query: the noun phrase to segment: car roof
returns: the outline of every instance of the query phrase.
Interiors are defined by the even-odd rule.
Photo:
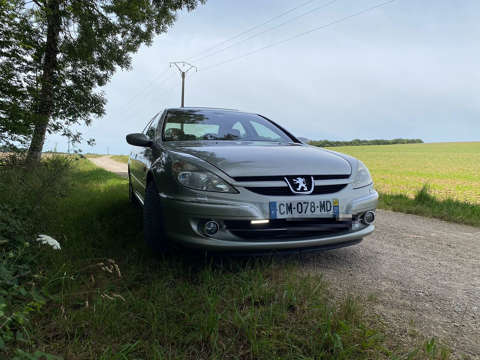
[[[226,111],[239,112],[238,110],[234,109],[221,108],[207,107],[179,107],[177,108],[170,108],[166,109],[167,111],[171,110],[175,111],[190,110],[196,110],[200,111],[211,110],[221,110]]]

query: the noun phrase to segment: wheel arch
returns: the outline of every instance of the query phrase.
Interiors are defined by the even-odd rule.
[[[151,181],[155,181],[154,178],[154,177],[151,171],[150,170],[147,174],[146,185],[147,188],[148,186]]]

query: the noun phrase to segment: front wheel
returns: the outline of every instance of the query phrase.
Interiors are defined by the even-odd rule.
[[[143,211],[143,223],[146,245],[155,253],[169,252],[173,250],[173,246],[168,240],[165,235],[162,212],[162,208],[158,191],[155,182],[151,181],[146,188]]]

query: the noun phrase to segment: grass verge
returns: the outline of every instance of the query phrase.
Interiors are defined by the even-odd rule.
[[[476,204],[467,203],[451,199],[439,200],[430,194],[429,184],[425,184],[417,193],[413,199],[403,194],[380,194],[378,208],[393,211],[435,218],[455,223],[467,225],[476,227],[480,227],[480,205]]]
[[[41,282],[47,302],[24,329],[23,341],[17,340],[16,346],[28,352],[43,351],[70,359],[194,359],[203,358],[268,359],[272,358],[293,359],[384,359],[423,359],[448,358],[448,352],[432,341],[416,349],[399,349],[397,339],[385,339],[382,333],[384,325],[365,315],[364,307],[369,305],[369,300],[349,295],[337,299],[321,276],[306,276],[300,273],[296,265],[284,257],[253,259],[206,259],[176,255],[168,258],[155,258],[145,247],[141,228],[142,211],[128,205],[127,180],[96,167],[88,161],[80,160],[71,177],[72,187],[68,194],[56,203],[56,211],[44,220],[45,231],[60,241],[62,250],[43,253],[35,281]]]
[[[106,155],[96,154],[92,154],[88,153],[86,154],[82,154],[87,158],[97,158],[105,156]]]
[[[112,155],[111,158],[112,159],[118,162],[127,163],[128,163],[129,157],[128,155]]]

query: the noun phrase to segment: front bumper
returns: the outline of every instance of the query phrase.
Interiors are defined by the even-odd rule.
[[[358,220],[367,211],[375,211],[378,201],[378,194],[371,186],[365,189],[358,190],[346,189],[334,195],[340,202],[340,215],[350,215],[357,219],[351,222],[351,227],[337,230],[333,233],[310,233],[299,236],[294,235],[281,238],[272,237],[244,238],[237,232],[229,230],[228,223],[234,221],[245,221],[269,219],[269,201],[279,201],[278,196],[274,199],[267,196],[260,196],[240,188],[240,194],[220,194],[204,193],[187,190],[183,195],[174,197],[164,193],[160,193],[163,212],[166,236],[174,243],[189,248],[217,252],[258,252],[278,251],[299,252],[333,248],[356,244],[374,231],[374,224],[368,225]],[[201,225],[210,220],[216,221],[220,226],[218,233],[210,237],[205,235],[201,229]],[[332,195],[327,196],[296,196],[294,201],[331,199]]]

